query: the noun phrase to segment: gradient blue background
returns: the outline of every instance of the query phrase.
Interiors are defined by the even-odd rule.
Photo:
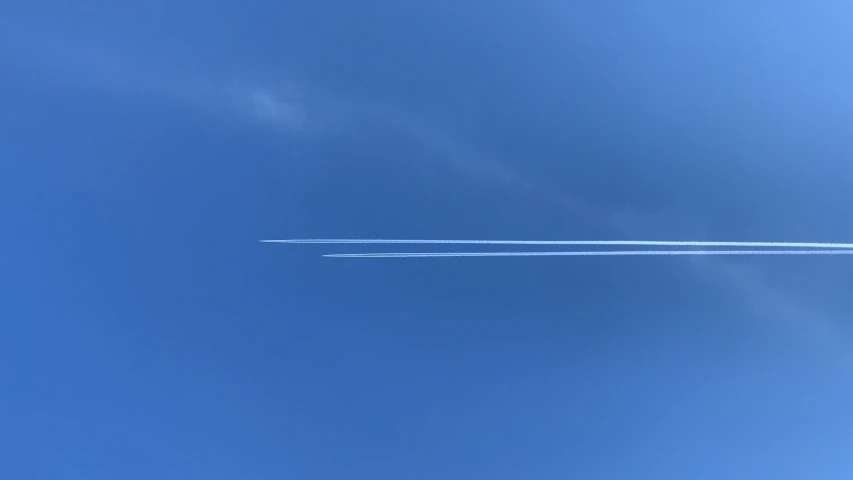
[[[208,3],[173,1],[4,2],[0,15],[0,477],[12,479],[656,479],[853,479],[853,264],[847,257],[331,260],[318,255],[346,247],[261,245],[260,238],[365,237],[851,241],[853,194],[853,4],[841,1],[606,2],[360,1],[274,2],[270,0]]]

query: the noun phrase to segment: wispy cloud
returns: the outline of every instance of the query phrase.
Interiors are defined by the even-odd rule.
[[[226,78],[198,77],[170,70],[113,49],[86,43],[74,38],[31,26],[23,27],[5,29],[3,44],[11,59],[44,69],[53,77],[87,88],[97,88],[109,93],[153,95],[233,121],[250,122],[275,132],[301,136],[306,139],[357,138],[374,128],[387,134],[402,137],[420,146],[419,160],[443,165],[461,174],[541,196],[568,210],[581,215],[594,215],[587,207],[568,196],[549,190],[503,162],[455,138],[439,127],[403,109],[352,95],[346,95],[287,79],[269,83],[253,81],[238,77]]]
[[[733,288],[743,296],[746,306],[757,315],[770,320],[775,324],[782,324],[800,337],[819,345],[821,349],[840,360],[840,367],[848,373],[853,375],[853,350],[850,339],[839,328],[840,321],[813,307],[805,307],[791,294],[773,287],[757,269],[741,264],[726,262],[705,263],[705,272],[714,276]]]
[[[300,105],[296,103],[284,101],[278,98],[269,91],[258,89],[247,93],[252,106],[254,114],[258,119],[296,131],[302,130],[305,122],[305,115],[304,108]]]

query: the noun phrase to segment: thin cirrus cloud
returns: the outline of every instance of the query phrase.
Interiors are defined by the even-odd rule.
[[[269,83],[248,81],[239,77],[225,78],[182,74],[151,62],[144,62],[113,49],[82,42],[78,38],[20,23],[0,22],[1,29],[0,38],[0,60],[34,67],[44,72],[45,77],[86,88],[97,89],[109,94],[151,95],[211,114],[226,121],[247,122],[273,131],[306,139],[354,138],[359,141],[377,131],[401,137],[419,145],[419,159],[441,165],[462,174],[542,196],[577,214],[593,214],[579,202],[546,189],[495,158],[459,141],[437,126],[407,111],[375,101],[337,93],[308,84],[287,80]]]
[[[47,82],[57,82],[80,88],[97,90],[106,94],[126,94],[155,96],[232,121],[249,122],[287,132],[300,133],[306,128],[305,106],[300,103],[300,90],[291,87],[267,88],[241,81],[217,79],[207,76],[183,74],[163,67],[155,62],[143,62],[140,57],[80,40],[78,36],[65,34],[23,22],[0,21],[0,65],[22,66],[37,71]]]

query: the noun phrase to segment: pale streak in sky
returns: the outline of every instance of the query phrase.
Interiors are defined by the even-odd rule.
[[[567,246],[632,246],[709,247],[790,248],[835,249],[853,249],[853,243],[805,242],[764,242],[742,241],[660,241],[638,240],[517,240],[443,239],[272,239],[259,241],[263,243],[304,244],[403,244],[486,245],[515,245],[548,246],[560,245]]]
[[[388,252],[366,253],[342,253],[324,254],[323,257],[338,258],[440,258],[463,257],[543,257],[576,256],[584,257],[599,256],[686,256],[735,255],[853,255],[853,250],[820,249],[822,250],[684,250],[640,250],[594,251],[549,251],[545,252],[537,251],[491,252]]]

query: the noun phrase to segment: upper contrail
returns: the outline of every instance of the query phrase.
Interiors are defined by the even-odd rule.
[[[730,241],[658,241],[636,240],[476,240],[454,239],[271,239],[273,240],[259,240],[264,243],[311,244],[434,244],[524,245],[603,246],[657,246],[680,247],[731,247],[754,248],[801,248],[824,249],[853,249],[853,243],[801,242],[752,242]]]
[[[610,251],[549,251],[543,252],[531,251],[495,252],[389,252],[367,253],[342,253],[324,254],[323,257],[344,258],[436,258],[459,257],[523,257],[568,256],[626,256],[703,255],[853,255],[853,250],[823,249],[819,250],[682,250],[632,250]]]

